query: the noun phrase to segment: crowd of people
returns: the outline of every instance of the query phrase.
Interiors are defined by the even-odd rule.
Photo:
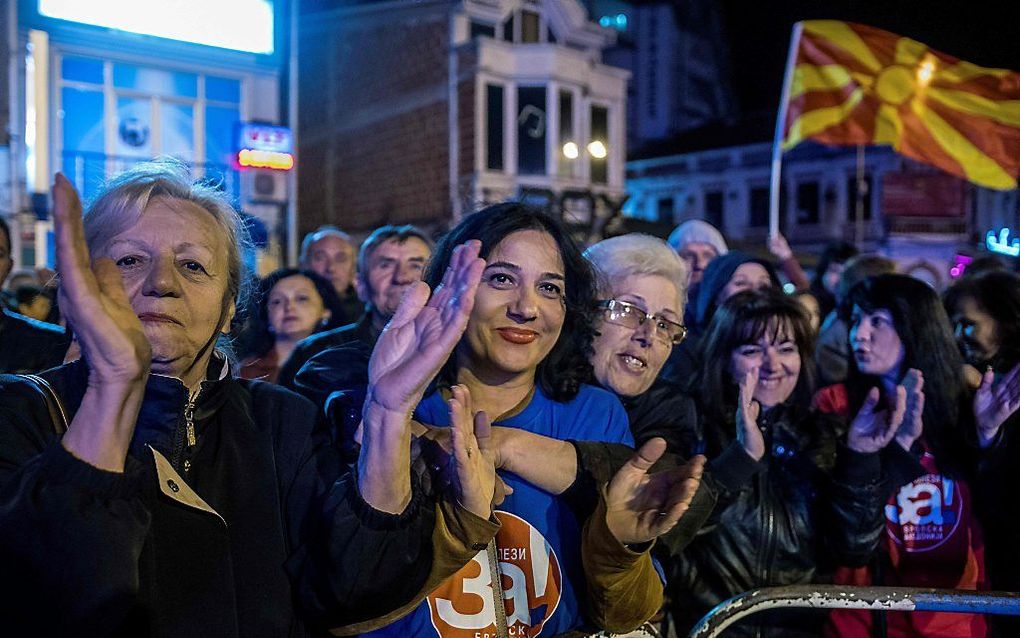
[[[178,164],[153,161],[114,178],[84,212],[73,186],[59,174],[53,187],[57,273],[20,271],[0,315],[0,554],[0,608],[11,635],[168,636],[503,636],[683,635],[719,602],[757,587],[814,583],[1020,591],[1020,552],[1011,536],[1020,519],[1009,503],[1011,471],[1020,463],[1020,276],[995,259],[978,260],[945,292],[904,274],[888,258],[835,241],[821,254],[810,278],[781,234],[768,239],[768,258],[730,249],[721,231],[698,219],[682,223],[666,240],[628,233],[582,248],[559,221],[520,202],[497,203],[466,216],[438,238],[412,226],[381,226],[360,243],[333,226],[306,236],[298,265],[253,281],[243,270],[244,226],[222,193],[190,179]],[[978,614],[779,610],[751,616],[728,631],[731,636],[889,636],[899,638],[1016,635],[1018,626]],[[12,273],[9,230],[0,218],[0,284]]]

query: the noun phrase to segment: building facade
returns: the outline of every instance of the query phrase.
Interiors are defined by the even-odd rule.
[[[974,255],[984,251],[987,232],[1018,228],[1018,191],[999,192],[977,187],[958,178],[898,155],[888,147],[868,147],[858,156],[857,150],[804,143],[783,156],[779,227],[794,248],[815,255],[831,240],[855,242],[866,250],[879,251],[897,260],[904,271],[914,273],[939,287],[947,282],[958,255]],[[703,219],[719,228],[735,245],[764,252],[769,226],[770,143],[757,143],[632,161],[627,164],[627,189],[630,197],[623,211],[627,217],[658,223],[664,230],[688,219]]]
[[[602,63],[602,51],[614,42],[615,32],[591,22],[583,6],[575,0],[428,0],[412,3],[392,0],[303,13],[301,20],[300,154],[302,161],[299,182],[302,231],[328,222],[354,232],[364,232],[384,223],[416,223],[439,231],[481,205],[515,198],[543,207],[586,232],[597,233],[599,225],[618,212],[623,203],[626,142],[626,89],[629,72]]]
[[[242,123],[281,124],[284,71],[286,64],[286,7],[278,0],[243,0],[227,6],[190,0],[176,3],[140,0],[131,6],[51,0],[7,0],[5,27],[12,39],[9,111],[9,189],[0,206],[16,227],[16,258],[20,266],[53,264],[48,192],[55,171],[63,171],[87,201],[107,178],[138,162],[161,156],[175,157],[189,166],[194,176],[219,185],[242,210],[273,235],[281,227],[288,199],[283,177],[261,170],[249,170],[238,164],[238,131]],[[218,24],[213,32],[195,21]]]
[[[607,49],[604,56],[607,63],[632,71],[628,97],[628,144],[632,153],[650,144],[716,121],[733,119],[738,111],[728,73],[729,55],[722,29],[719,3],[710,0],[584,0],[594,21],[619,33],[616,44]]]

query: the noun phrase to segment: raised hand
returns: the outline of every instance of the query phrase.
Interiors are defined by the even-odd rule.
[[[905,411],[903,421],[895,436],[897,443],[904,449],[909,451],[914,443],[923,433],[923,415],[925,400],[923,391],[924,381],[923,375],[918,369],[910,369],[905,376],[902,384],[906,394]]]
[[[974,396],[973,407],[979,445],[986,448],[994,442],[1003,423],[1020,408],[1020,364],[1016,364],[998,383],[994,383],[994,374],[990,366],[983,375],[981,383]]]
[[[409,287],[396,312],[381,334],[373,351],[369,366],[370,400],[388,410],[410,412],[420,400],[428,384],[436,375],[460,339],[466,327],[485,262],[478,258],[481,243],[473,240],[455,248],[441,283],[430,297],[428,286],[423,282],[417,282]]]
[[[56,261],[60,279],[58,294],[60,310],[75,334],[90,370],[90,384],[119,385],[136,383],[144,379],[149,370],[151,349],[140,321],[131,306],[124,289],[119,270],[111,259],[103,257],[92,260],[85,241],[80,200],[74,186],[59,172],[52,188]]]
[[[462,506],[479,517],[490,518],[497,480],[491,445],[491,424],[485,412],[473,412],[470,392],[466,386],[457,385],[452,388],[453,398],[449,400],[453,455],[452,459],[451,486]]]
[[[687,510],[700,483],[706,457],[698,455],[682,466],[648,475],[649,470],[665,451],[666,443],[664,439],[656,437],[646,442],[614,476],[608,486],[606,496],[606,522],[614,538],[625,544],[636,544],[649,541],[671,530]]]
[[[777,232],[775,235],[771,235],[768,240],[768,247],[772,255],[774,256],[781,262],[785,261],[793,256],[792,251],[786,239],[782,234]]]
[[[363,411],[362,446],[358,461],[358,486],[364,501],[379,511],[401,513],[411,500],[410,471],[411,412],[460,339],[467,325],[484,264],[478,257],[480,242],[470,241],[455,249],[441,283],[430,297],[427,284],[418,281],[409,288],[395,314],[378,339],[369,364],[369,387]]]
[[[759,369],[755,367],[748,371],[740,382],[738,407],[736,413],[736,436],[738,441],[743,447],[746,453],[756,461],[761,459],[765,452],[765,445],[763,436],[757,422],[760,412],[760,405],[753,397],[755,387],[758,381]]]
[[[851,424],[847,434],[847,444],[850,449],[863,453],[872,453],[884,449],[895,436],[903,422],[906,409],[906,389],[902,386],[897,386],[893,409],[876,410],[880,396],[877,388],[871,388],[861,408]]]

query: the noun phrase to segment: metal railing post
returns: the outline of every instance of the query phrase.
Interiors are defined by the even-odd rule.
[[[689,638],[713,638],[739,620],[755,613],[783,608],[828,609],[851,609],[873,611],[897,611],[902,612],[925,611],[1006,615],[1020,615],[1020,593],[1014,592],[973,591],[895,587],[850,587],[827,585],[799,585],[758,589],[741,594],[721,603],[702,619],[690,632]]]

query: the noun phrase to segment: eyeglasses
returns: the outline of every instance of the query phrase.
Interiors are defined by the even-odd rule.
[[[680,344],[687,335],[687,327],[681,324],[667,319],[661,316],[649,314],[636,305],[614,299],[597,301],[597,307],[602,310],[606,321],[631,329],[636,330],[649,320],[653,320],[653,333],[657,338],[674,345]]]

